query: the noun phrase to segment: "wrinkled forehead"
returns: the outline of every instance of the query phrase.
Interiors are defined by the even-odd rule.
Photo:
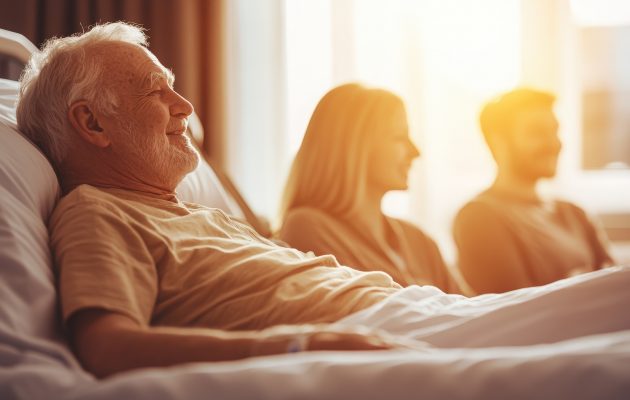
[[[124,87],[133,88],[149,86],[153,84],[156,80],[163,79],[170,85],[172,85],[174,78],[172,73],[160,63],[156,56],[147,49],[138,45],[121,42],[114,42],[103,46],[98,50],[105,66],[105,79],[111,83]]]

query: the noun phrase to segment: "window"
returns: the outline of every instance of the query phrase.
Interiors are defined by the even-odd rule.
[[[491,184],[496,169],[479,130],[478,115],[483,104],[492,96],[521,84],[557,93],[556,111],[560,124],[560,136],[564,144],[557,178],[543,186],[547,191],[582,205],[590,212],[604,214],[625,214],[630,212],[630,72],[630,2],[623,0],[390,0],[272,0],[257,2],[230,0],[230,48],[229,117],[229,171],[256,212],[275,218],[284,181],[318,99],[332,87],[353,80],[395,91],[406,101],[412,137],[423,153],[410,172],[410,191],[389,194],[384,203],[385,213],[415,222],[436,239],[447,261],[455,262],[455,251],[451,236],[451,223],[456,212],[466,201]]]
[[[582,88],[582,167],[587,170],[600,169],[630,169],[630,26],[586,26],[579,29],[581,46]]]

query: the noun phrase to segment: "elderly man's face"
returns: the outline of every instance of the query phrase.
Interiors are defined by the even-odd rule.
[[[121,43],[112,45],[105,54],[106,82],[115,92],[119,98],[116,115],[106,117],[104,123],[112,138],[111,149],[120,162],[125,174],[132,180],[162,188],[172,190],[186,174],[196,167],[198,160],[198,155],[185,134],[187,119],[193,111],[192,105],[172,89],[173,77],[150,52],[138,46]]]

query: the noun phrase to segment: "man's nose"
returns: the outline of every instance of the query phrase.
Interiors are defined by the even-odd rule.
[[[185,98],[178,93],[174,91],[175,99],[171,106],[171,114],[175,116],[179,116],[180,117],[185,118],[189,116],[193,113],[194,109],[193,105]]]

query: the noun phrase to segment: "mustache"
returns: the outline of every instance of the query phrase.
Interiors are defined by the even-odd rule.
[[[188,123],[188,118],[181,120],[177,123],[167,126],[167,130],[166,128],[167,133],[178,133],[182,134],[186,132],[187,132],[189,124]]]

